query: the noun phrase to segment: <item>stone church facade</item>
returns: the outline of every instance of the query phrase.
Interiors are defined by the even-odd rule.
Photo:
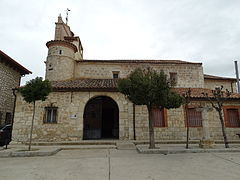
[[[181,94],[191,88],[192,94],[191,102],[189,106],[190,126],[190,140],[197,140],[204,139],[222,140],[222,135],[220,122],[216,111],[209,109],[210,105],[203,96],[201,92],[207,92],[211,95],[211,89],[223,85],[232,92],[224,107],[224,115],[227,134],[230,140],[237,140],[236,133],[240,133],[240,95],[236,93],[236,80],[232,78],[227,78],[208,75],[204,75],[202,63],[196,63],[178,60],[89,60],[83,59],[83,48],[79,37],[74,35],[69,26],[63,22],[61,16],[56,23],[55,36],[54,40],[47,42],[48,54],[46,62],[46,78],[52,82],[53,90],[48,97],[46,101],[36,103],[36,111],[34,124],[33,137],[34,141],[82,141],[92,139],[148,140],[148,115],[146,106],[135,105],[117,90],[117,82],[118,78],[126,78],[135,68],[146,68],[150,67],[157,71],[163,70],[170,80],[176,81],[175,91]],[[167,110],[165,109],[153,109],[155,133],[156,140],[165,140],[169,141],[186,140],[186,115],[184,107],[182,105],[180,108]],[[19,93],[17,97],[13,130],[13,137],[15,141],[24,142],[28,141],[33,107],[25,102]]]

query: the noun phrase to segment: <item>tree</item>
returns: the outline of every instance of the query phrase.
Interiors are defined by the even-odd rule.
[[[221,124],[223,137],[224,138],[225,148],[229,148],[229,145],[225,129],[224,121],[223,116],[223,112],[222,114],[223,108],[223,104],[228,98],[231,94],[226,88],[226,92],[222,91],[223,87],[222,85],[221,88],[215,88],[215,90],[212,90],[212,96],[210,97],[208,93],[202,93],[207,99],[211,104],[212,106],[218,113]]]
[[[189,147],[189,121],[188,110],[188,106],[190,102],[191,94],[191,89],[189,88],[187,92],[186,92],[182,95],[184,98],[184,102],[185,106],[184,107],[186,115],[186,119],[187,133],[186,145],[186,149],[190,148]]]
[[[176,93],[172,91],[172,87],[170,86],[170,82],[168,81],[166,76],[163,71],[157,72],[149,68],[144,70],[139,68],[134,71],[126,78],[118,80],[118,90],[122,93],[127,96],[128,99],[137,105],[145,105],[147,106],[149,121],[149,148],[155,148],[154,133],[152,114],[152,108],[157,107],[170,109],[171,108],[177,108],[181,106],[183,100],[181,96]]]
[[[31,127],[30,134],[29,147],[28,149],[30,152],[31,148],[32,136],[34,120],[35,112],[35,102],[39,100],[43,101],[46,100],[46,99],[48,95],[51,91],[51,85],[49,81],[48,80],[44,80],[44,82],[41,77],[36,77],[36,78],[31,80],[27,82],[25,86],[19,88],[18,90],[21,94],[26,102],[31,103],[33,103],[33,111]]]

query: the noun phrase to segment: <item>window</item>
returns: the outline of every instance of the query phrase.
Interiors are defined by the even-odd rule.
[[[112,74],[113,72],[113,77],[114,79],[118,79],[119,77],[119,71],[113,71]]]
[[[175,86],[177,83],[177,73],[173,72],[168,73],[170,74],[170,82],[172,86]]]
[[[52,65],[50,62],[48,70],[51,71],[49,70],[53,70]]]
[[[2,123],[3,115],[2,111],[1,113],[0,111],[0,125]]]
[[[46,106],[45,111],[44,123],[57,123],[57,107],[47,107]]]
[[[188,111],[188,123],[189,127],[202,127],[202,115],[201,111],[198,111],[194,108],[189,108]]]
[[[59,50],[59,54],[61,55],[62,54],[62,50]]]
[[[5,120],[5,124],[11,124],[12,120],[12,116],[10,112],[7,112],[6,115]]]
[[[227,106],[229,107],[224,107],[224,112],[225,126],[228,127],[240,127],[240,107],[236,106]]]
[[[154,127],[167,127],[167,113],[166,109],[158,108],[153,108],[152,111],[152,116],[154,124]]]

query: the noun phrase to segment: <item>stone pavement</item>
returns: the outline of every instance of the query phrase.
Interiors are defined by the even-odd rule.
[[[171,154],[166,155],[160,154],[140,154],[133,150],[103,149],[76,149],[74,150],[63,150],[52,156],[42,157],[0,158],[0,179],[3,180],[59,180],[177,180],[239,180],[240,174],[240,153],[237,152],[233,153],[193,153]]]

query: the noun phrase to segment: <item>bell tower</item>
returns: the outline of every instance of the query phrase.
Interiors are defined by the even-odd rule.
[[[54,24],[56,24],[55,31],[55,36],[54,40],[49,41],[45,44],[48,48],[48,54],[46,62],[45,61],[46,67],[46,71],[45,78],[51,81],[55,81],[66,80],[74,78],[74,68],[77,60],[78,61],[83,60],[83,50],[81,42],[79,37],[78,36],[74,36],[74,34],[70,29],[70,28],[67,24],[63,22],[61,15],[58,15],[58,21]]]

